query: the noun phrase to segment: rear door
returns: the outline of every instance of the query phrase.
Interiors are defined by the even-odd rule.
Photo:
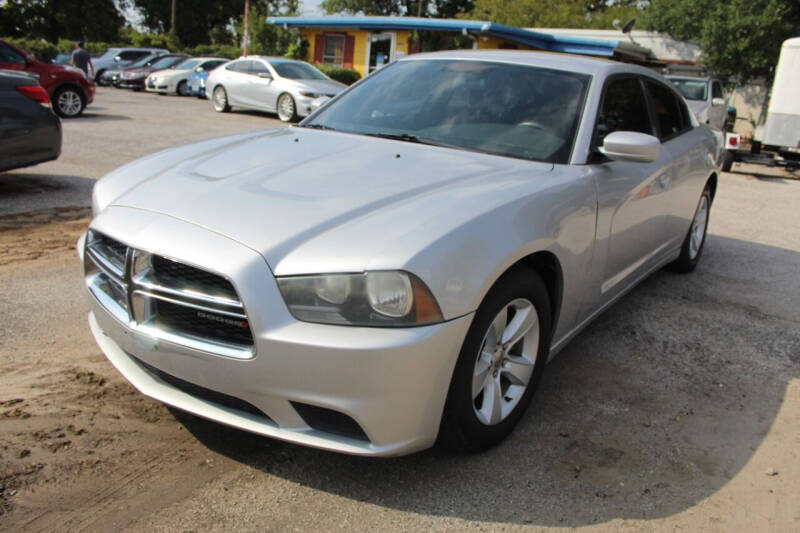
[[[225,75],[222,82],[228,95],[228,101],[230,105],[239,105],[251,107],[247,94],[250,80],[250,68],[251,60],[242,60],[233,62],[226,66]]]
[[[677,92],[670,87],[652,79],[648,79],[645,83],[656,125],[657,134],[662,142],[662,151],[668,153],[672,160],[672,170],[669,181],[662,182],[666,213],[665,218],[665,228],[671,247],[680,246],[687,232],[705,181],[707,151],[703,141],[705,125],[693,128],[685,102]]]
[[[658,160],[648,163],[596,159],[593,164],[598,193],[598,249],[606,251],[599,297],[601,303],[613,297],[649,270],[669,243],[665,228],[666,211],[664,189],[671,176],[671,156],[667,150],[661,150]],[[631,131],[656,135],[650,109],[641,78],[636,75],[613,76],[606,82],[597,121],[594,142],[595,147],[601,146],[604,137],[615,131]]]

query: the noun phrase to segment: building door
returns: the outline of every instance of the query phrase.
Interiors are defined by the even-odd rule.
[[[368,73],[380,68],[392,61],[394,57],[396,34],[395,32],[382,32],[380,33],[373,33],[369,36],[367,49],[368,61]]]

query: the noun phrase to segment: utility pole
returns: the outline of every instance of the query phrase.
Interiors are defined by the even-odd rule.
[[[177,36],[176,31],[176,0],[171,0],[171,19],[170,32],[174,38]]]
[[[249,38],[249,0],[245,0],[244,7],[244,21],[243,38],[242,47],[244,56],[247,56],[248,52],[247,50]]]

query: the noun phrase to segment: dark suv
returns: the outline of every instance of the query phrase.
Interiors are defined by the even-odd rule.
[[[37,75],[39,83],[47,92],[55,112],[62,117],[74,117],[80,115],[86,106],[93,101],[96,87],[94,82],[86,77],[81,69],[39,61],[25,51],[19,49],[4,41],[0,40],[0,69],[24,71]]]

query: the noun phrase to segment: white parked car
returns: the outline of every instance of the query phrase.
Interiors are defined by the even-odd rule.
[[[94,337],[113,365],[144,394],[203,417],[267,436],[339,452],[386,456],[413,452],[441,442],[458,449],[481,450],[500,442],[513,428],[530,404],[546,363],[600,313],[653,272],[665,266],[681,272],[693,271],[701,257],[711,205],[718,185],[717,140],[708,127],[698,124],[669,80],[647,69],[623,63],[545,53],[506,51],[455,51],[409,56],[380,69],[331,101],[299,125],[203,141],[151,155],[108,174],[93,189],[93,220],[79,247],[91,309],[89,321]]]
[[[227,59],[216,57],[200,57],[198,58],[189,58],[175,66],[169,69],[156,71],[148,75],[145,83],[145,87],[148,92],[157,92],[163,94],[177,94],[181,96],[186,96],[190,94],[188,84],[188,78],[193,72],[210,71],[229,61]]]
[[[326,101],[345,89],[346,85],[329,78],[313,66],[305,62],[276,57],[248,56],[231,62],[211,72],[205,82],[206,96],[210,99],[215,110],[219,112],[226,112],[233,106],[277,113],[281,121],[288,122],[307,116]]]
[[[701,124],[706,124],[713,128],[722,131],[732,128],[734,124],[728,124],[728,108],[722,83],[718,79],[711,77],[697,77],[670,75],[666,76],[677,88],[687,101],[691,110]]]

